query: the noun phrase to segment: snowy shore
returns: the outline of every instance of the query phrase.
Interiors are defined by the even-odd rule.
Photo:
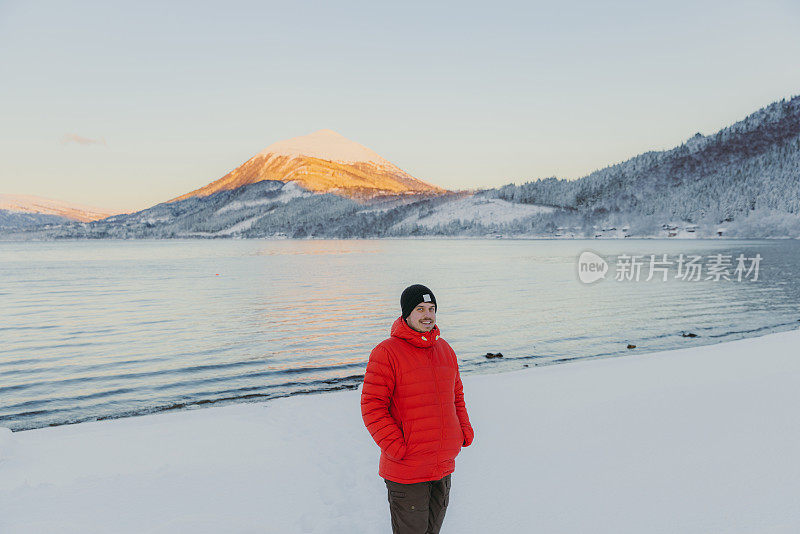
[[[466,401],[476,433],[475,443],[459,455],[443,533],[730,533],[800,533],[800,419],[796,413],[800,400],[800,330],[708,346],[535,368],[513,373],[464,377]],[[381,533],[390,531],[385,486],[377,474],[378,451],[361,422],[358,390],[333,393],[11,433],[0,430],[0,532],[163,533]]]

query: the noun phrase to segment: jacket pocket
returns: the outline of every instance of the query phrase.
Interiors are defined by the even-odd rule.
[[[407,421],[409,422],[404,422],[402,427],[404,438],[406,445],[406,457],[409,456],[412,451],[414,441],[413,436],[413,421]]]

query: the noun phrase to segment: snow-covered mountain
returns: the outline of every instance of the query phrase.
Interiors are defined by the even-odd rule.
[[[582,214],[598,226],[626,226],[629,222],[634,233],[650,233],[664,225],[678,229],[700,225],[717,234],[719,225],[724,225],[726,235],[749,236],[797,236],[800,232],[800,95],[770,104],[728,127],[708,136],[698,133],[679,146],[669,150],[648,152],[597,171],[577,180],[542,179],[519,185],[508,185],[490,192],[498,198],[519,203],[543,204]]]
[[[712,136],[697,135],[672,150],[645,153],[577,180],[548,179],[478,192],[448,192],[414,179],[373,152],[329,130],[276,143],[222,179],[192,193],[133,214],[113,216],[97,222],[46,222],[4,225],[1,211],[0,224],[4,239],[112,238],[255,238],[447,236],[522,236],[551,238],[702,237],[800,237],[800,97],[774,103]]]
[[[28,195],[20,195],[0,194],[0,209],[17,214],[35,214],[55,216],[68,220],[86,222],[102,219],[114,214],[114,212],[80,205],[63,201]],[[55,222],[59,219],[52,218],[41,218],[50,222]]]
[[[263,180],[294,181],[307,190],[320,193],[333,193],[352,198],[367,199],[385,195],[445,193],[444,189],[418,180],[371,150],[331,130],[320,130],[309,135],[297,137],[274,143],[223,177],[203,187],[170,200],[172,202],[194,197],[204,197],[219,191],[230,190]]]

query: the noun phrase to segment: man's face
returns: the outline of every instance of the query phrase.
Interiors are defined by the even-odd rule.
[[[431,303],[422,302],[415,307],[406,319],[406,323],[414,330],[420,332],[428,332],[432,330],[435,325],[436,319],[436,308],[435,304]]]

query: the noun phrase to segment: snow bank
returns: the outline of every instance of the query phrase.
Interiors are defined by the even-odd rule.
[[[14,433],[9,429],[4,427],[0,427],[0,462],[8,461],[12,457],[14,442]]]
[[[675,351],[578,362],[497,375],[465,376],[466,400],[476,432],[475,442],[459,456],[443,533],[555,533],[617,533],[800,532],[800,512],[795,502],[800,489],[800,427],[795,408],[800,400],[799,330],[727,343]],[[377,533],[390,531],[385,487],[377,474],[378,451],[361,422],[358,391],[340,392],[13,433],[14,457],[0,461],[0,532],[174,532]]]

